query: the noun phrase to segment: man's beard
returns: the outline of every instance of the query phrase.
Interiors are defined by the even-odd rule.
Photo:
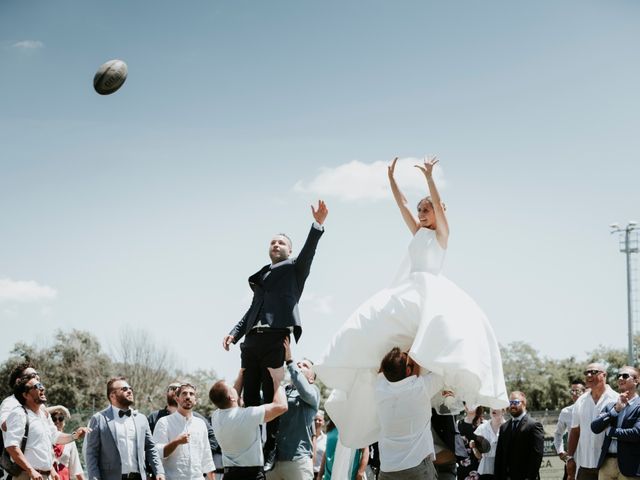
[[[178,404],[174,397],[170,397],[168,395],[166,400],[167,406],[174,407],[178,407]]]

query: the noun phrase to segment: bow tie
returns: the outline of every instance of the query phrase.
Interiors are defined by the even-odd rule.
[[[124,417],[125,415],[129,417],[131,416],[132,412],[132,410],[130,409],[126,410],[119,410],[118,414],[120,418]]]

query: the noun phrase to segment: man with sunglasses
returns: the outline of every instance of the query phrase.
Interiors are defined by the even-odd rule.
[[[16,408],[8,416],[6,422],[5,447],[12,459],[23,471],[19,476],[13,478],[17,480],[46,480],[52,475],[53,463],[53,444],[67,444],[84,436],[88,429],[84,427],[79,428],[72,434],[68,434],[58,431],[42,407],[46,402],[45,387],[36,374],[32,373],[22,377],[14,387],[14,394],[22,408]],[[24,434],[27,433],[27,439],[24,449],[22,445]],[[28,434],[25,430],[28,421]]]
[[[640,478],[640,403],[637,391],[639,375],[638,370],[630,366],[625,366],[620,369],[617,378],[619,396],[616,402],[613,402],[606,406],[598,418],[591,423],[591,430],[597,434],[606,431],[598,463],[599,472],[598,480],[606,480]]]
[[[573,407],[578,398],[585,392],[585,386],[583,381],[579,380],[575,380],[571,382],[569,393],[571,394],[572,403],[561,410],[554,434],[554,446],[559,457],[564,461],[566,460],[567,454],[565,447],[566,441],[568,437],[568,432],[571,427]],[[565,464],[563,480],[567,478],[566,466]]]
[[[606,382],[606,368],[600,363],[590,363],[585,370],[585,384],[588,390],[576,401],[572,414],[572,427],[569,435],[566,460],[567,464],[567,480],[598,480],[598,461],[604,440],[604,433],[596,434],[591,431],[591,424],[599,415],[605,406],[618,400],[618,395]]]
[[[95,414],[90,421],[91,430],[86,439],[85,457],[89,480],[141,480],[146,478],[145,461],[158,480],[164,480],[164,469],[150,431],[147,417],[130,408],[134,402],[133,390],[125,377],[113,377],[107,383],[107,396],[111,406]]]
[[[175,392],[178,406],[175,412],[160,419],[157,424],[153,436],[154,440],[158,449],[162,454],[167,480],[202,480],[203,474],[209,480],[215,480],[214,472],[215,468],[212,454],[209,444],[207,422],[194,415],[193,409],[197,402],[196,387],[188,383],[182,383]]]
[[[34,365],[29,361],[16,364],[10,373],[8,385],[11,390],[13,390],[20,379],[25,376],[33,374],[39,377]],[[5,398],[0,405],[0,424],[3,431],[6,431],[6,427],[5,422],[10,412],[21,405],[20,404],[19,400],[12,394]]]
[[[494,475],[496,480],[534,480],[539,479],[539,471],[542,459],[544,446],[544,432],[542,424],[531,417],[528,413],[526,407],[527,403],[525,394],[520,391],[513,391],[509,398],[509,412],[512,418],[503,424],[500,428],[496,450]]]

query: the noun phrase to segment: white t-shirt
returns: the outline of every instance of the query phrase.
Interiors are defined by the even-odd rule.
[[[605,431],[595,435],[591,430],[591,422],[596,419],[604,407],[610,403],[617,401],[619,395],[606,384],[605,390],[596,404],[594,401],[590,390],[581,395],[575,403],[572,414],[572,428],[580,426],[580,435],[577,449],[574,456],[576,463],[579,467],[590,468],[597,468],[597,464],[601,453],[602,446],[604,441]]]
[[[264,462],[261,439],[260,424],[264,423],[265,411],[264,406],[243,408],[239,407],[215,410],[212,415],[212,426],[219,444],[222,450],[223,463],[224,467],[241,466],[262,466]]]
[[[396,472],[417,466],[427,457],[435,458],[434,444],[430,426],[431,414],[431,399],[442,387],[442,381],[440,377],[430,373],[422,376],[411,376],[397,382],[389,382],[380,372],[375,389],[375,398],[377,405],[381,429],[379,442],[380,460],[380,469],[384,472]]]

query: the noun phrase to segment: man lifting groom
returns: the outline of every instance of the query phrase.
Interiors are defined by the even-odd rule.
[[[268,404],[274,396],[273,383],[268,368],[278,368],[283,366],[285,359],[284,339],[292,333],[297,343],[301,335],[302,329],[298,308],[298,304],[308,277],[318,242],[324,231],[323,224],[328,214],[328,210],[324,201],[319,200],[317,208],[311,207],[314,223],[298,256],[292,258],[292,241],[284,234],[275,235],[271,240],[269,246],[269,256],[272,264],[266,265],[248,279],[249,285],[253,292],[253,299],[247,312],[223,340],[223,349],[229,350],[230,345],[236,343],[245,335],[245,339],[241,346],[241,366],[243,370],[243,397],[245,406],[257,406],[262,404],[263,398]],[[265,453],[265,467],[269,469],[275,456],[275,438],[278,428],[278,418],[267,425],[267,438],[264,449]]]

